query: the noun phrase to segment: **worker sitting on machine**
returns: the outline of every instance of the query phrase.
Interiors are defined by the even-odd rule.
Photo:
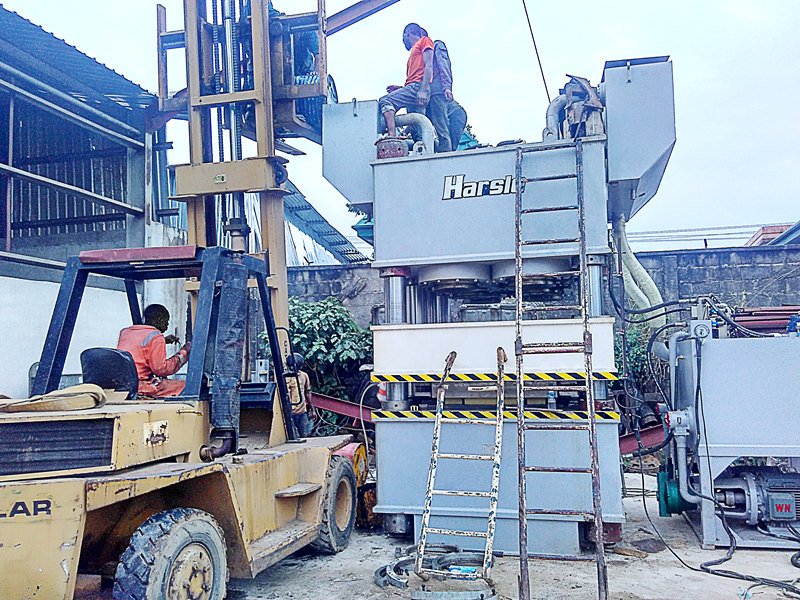
[[[431,82],[433,78],[433,42],[426,34],[425,30],[416,23],[409,23],[403,30],[403,42],[406,48],[410,52],[407,64],[407,76],[404,86],[391,85],[386,88],[388,93],[379,100],[379,108],[385,120],[388,136],[396,137],[395,112],[403,107],[409,112],[419,112],[424,114],[430,98],[431,88]]]
[[[191,344],[186,342],[177,353],[168,359],[166,355],[166,344],[180,343],[178,337],[171,334],[165,337],[163,334],[169,326],[170,315],[165,306],[158,304],[151,304],[144,309],[144,324],[127,327],[120,332],[117,348],[126,351],[132,355],[136,366],[139,381],[138,388],[139,395],[159,398],[178,396],[184,389],[185,381],[167,379],[166,377],[175,373],[187,362]]]

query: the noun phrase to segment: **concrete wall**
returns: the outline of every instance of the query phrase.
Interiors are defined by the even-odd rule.
[[[665,299],[689,298],[704,294],[713,293],[727,303],[741,307],[776,306],[783,304],[800,304],[800,246],[763,246],[720,249],[690,250],[638,253],[637,257],[652,276]]]
[[[28,395],[28,375],[31,365],[39,360],[42,348],[52,314],[63,270],[53,263],[48,266],[35,266],[18,261],[0,261],[0,338],[0,394],[22,398]],[[80,374],[79,354],[88,347],[115,347],[120,329],[132,324],[126,297],[118,281],[90,278],[90,285],[85,292],[63,374]],[[169,331],[185,341],[187,297],[182,280],[149,281],[139,289],[142,307],[155,302],[165,305],[172,315]],[[154,221],[147,227],[147,246],[170,246],[184,243],[184,233]],[[171,346],[168,351],[178,349]]]
[[[370,324],[373,307],[383,304],[383,282],[378,276],[378,270],[367,266],[346,265],[344,266],[324,266],[292,267],[288,269],[289,296],[306,302],[319,301],[331,296],[337,296],[354,316],[358,324],[365,328]]]
[[[28,394],[28,380],[30,366],[39,360],[59,287],[58,283],[0,277],[0,325],[3,333],[0,337],[0,393],[15,398],[26,398]],[[130,324],[130,315],[125,294],[114,290],[87,288],[77,321],[64,372],[68,374],[80,373],[79,355],[85,348],[98,346],[115,347],[119,331]]]

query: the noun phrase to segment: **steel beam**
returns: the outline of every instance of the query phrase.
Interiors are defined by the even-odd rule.
[[[326,35],[332,35],[398,2],[400,0],[362,0],[327,18],[327,24]]]
[[[0,171],[8,174],[14,177],[25,180],[66,193],[72,194],[93,202],[112,208],[133,216],[141,216],[145,213],[143,209],[129,205],[123,202],[100,195],[69,184],[47,178],[31,172],[0,163]]]
[[[0,70],[4,71],[12,76],[28,83],[56,97],[72,106],[79,108],[89,114],[132,134],[138,135],[140,130],[124,122],[105,112],[78,100],[72,96],[33,77],[5,63],[0,61]],[[90,97],[97,93],[87,90],[86,94]],[[77,80],[71,80],[77,84]],[[91,98],[94,100],[98,98]]]
[[[5,243],[4,247],[6,252],[11,252],[12,246],[12,230],[13,208],[13,178],[7,175],[6,180],[5,217],[4,221],[5,225]],[[14,116],[15,110],[15,97],[9,95],[8,122],[8,141],[7,163],[12,166],[14,162],[14,140],[15,120]]]
[[[93,130],[115,141],[137,149],[141,149],[145,146],[143,142],[109,129],[89,119],[72,112],[61,106],[44,99],[29,91],[19,87],[1,78],[0,79],[0,87],[19,96],[23,97],[39,107],[65,118],[65,119],[85,128]]]

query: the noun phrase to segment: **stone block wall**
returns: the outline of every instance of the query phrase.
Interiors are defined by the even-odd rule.
[[[366,327],[371,324],[373,308],[383,304],[383,283],[378,274],[378,270],[365,265],[339,265],[329,266],[291,267],[288,270],[289,296],[306,302],[319,301],[331,296],[337,296],[350,311],[359,325]]]
[[[637,253],[637,257],[653,278],[665,299],[689,298],[709,293],[713,293],[729,304],[742,307],[777,306],[784,304],[800,304],[800,246],[762,246],[756,247],[650,252]]]
[[[705,294],[713,293],[726,303],[740,307],[779,306],[783,304],[800,304],[800,245],[790,246],[769,246],[692,250],[680,250],[636,253],[638,258],[654,279],[665,299],[689,298]],[[318,301],[331,296],[338,296],[354,315],[360,325],[369,326],[374,308],[383,304],[383,285],[377,270],[363,265],[293,267],[289,269],[289,295],[305,301]]]

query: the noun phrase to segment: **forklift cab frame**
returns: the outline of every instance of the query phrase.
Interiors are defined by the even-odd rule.
[[[259,293],[271,354],[275,358],[282,356],[267,282],[268,266],[266,261],[220,247],[200,248],[192,246],[87,251],[68,259],[32,389],[34,395],[49,393],[58,388],[84,291],[91,274],[121,279],[124,283],[133,324],[142,324],[142,313],[136,288],[136,283],[148,280],[200,278],[186,384],[182,396],[164,399],[176,401],[197,400],[209,401],[212,436],[229,442],[223,445],[235,451],[238,447],[240,408],[244,394],[246,404],[272,410],[274,392],[277,388],[287,440],[297,440],[297,435],[291,417],[291,407],[282,360],[274,360],[276,385],[259,385],[253,390],[241,381],[248,279],[255,279]]]

